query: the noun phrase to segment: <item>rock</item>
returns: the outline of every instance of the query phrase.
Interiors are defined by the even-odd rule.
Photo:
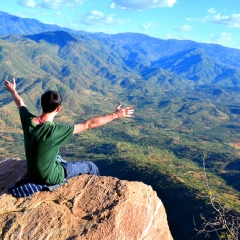
[[[16,160],[8,159],[0,164],[0,239],[18,239],[43,240],[47,239],[52,240],[74,240],[141,240],[169,240],[173,239],[170,232],[167,220],[165,209],[161,201],[151,187],[139,182],[133,182],[122,180],[112,177],[84,175],[70,179],[68,183],[52,192],[46,191],[36,193],[30,197],[22,198],[16,198],[6,192],[10,186],[26,174],[26,162],[23,160]]]

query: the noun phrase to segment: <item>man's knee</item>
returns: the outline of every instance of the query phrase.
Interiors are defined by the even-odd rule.
[[[94,175],[98,175],[99,177],[100,173],[98,168],[93,162],[89,161],[88,162],[89,166],[90,164],[89,170],[90,168],[90,174]]]
[[[98,167],[92,162],[90,161],[82,161],[80,162],[73,162],[61,163],[62,165],[65,169],[66,175],[65,177],[68,179],[73,177],[78,176],[82,174],[100,175]]]

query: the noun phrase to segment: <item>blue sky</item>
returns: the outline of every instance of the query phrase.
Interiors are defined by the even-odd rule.
[[[146,34],[153,37],[164,39],[177,39],[181,40],[185,39],[192,40],[199,42],[220,44],[229,47],[240,49],[240,4],[239,0],[107,0],[103,1],[99,0],[1,0],[0,10],[17,16],[37,19],[43,23],[54,24],[76,30],[81,30],[91,32],[102,32],[111,34],[127,32],[134,32]]]

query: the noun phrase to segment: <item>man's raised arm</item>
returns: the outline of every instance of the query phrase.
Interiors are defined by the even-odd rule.
[[[74,125],[74,130],[73,134],[76,134],[88,129],[96,128],[106,124],[114,120],[114,119],[121,118],[131,117],[134,111],[133,107],[121,108],[122,104],[121,102],[116,109],[114,113],[108,114],[109,115],[93,118],[83,123],[78,124]]]
[[[8,82],[10,81],[5,80],[4,83],[6,90],[10,92],[12,95],[12,97],[18,108],[22,107],[20,106],[25,106],[23,99],[20,97],[16,90],[16,85],[15,78],[13,78],[12,81],[12,83]]]

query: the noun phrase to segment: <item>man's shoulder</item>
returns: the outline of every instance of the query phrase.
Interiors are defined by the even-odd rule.
[[[29,111],[27,107],[24,105],[23,107],[22,105],[19,109],[20,114],[23,113],[28,113],[32,115]]]
[[[52,122],[57,126],[64,127],[69,126],[73,126],[73,124],[66,123],[56,122]]]
[[[19,111],[24,111],[28,110],[26,106],[24,105],[25,106],[21,106],[19,109]]]
[[[74,129],[74,125],[63,123],[52,123],[53,130],[54,134],[56,132],[57,134],[61,134],[65,135],[65,134],[69,135],[68,134],[72,135]]]
[[[31,118],[36,117],[31,113],[30,113],[26,106],[21,106],[19,109],[20,118],[23,120],[23,119],[27,120],[28,119],[33,119]]]
[[[56,123],[52,122],[52,123],[55,127],[55,128],[60,130],[61,129],[69,129],[74,128],[74,125],[65,123]]]
[[[26,106],[22,106],[19,108],[19,112],[20,116],[22,116],[28,114],[29,112]]]

